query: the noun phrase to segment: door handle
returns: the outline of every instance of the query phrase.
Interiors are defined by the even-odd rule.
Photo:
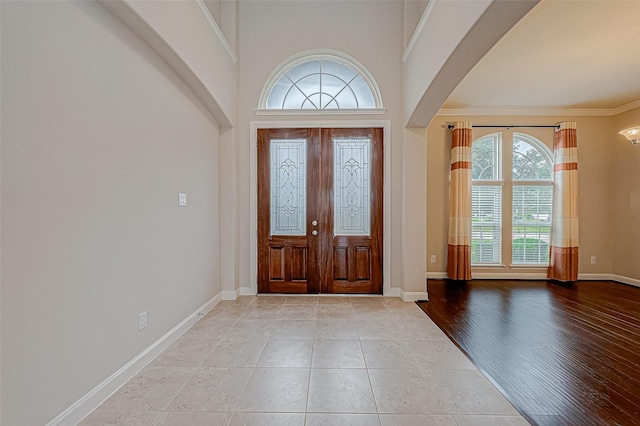
[[[318,236],[318,231],[317,230],[313,230],[312,233],[312,235],[316,236],[317,234]]]

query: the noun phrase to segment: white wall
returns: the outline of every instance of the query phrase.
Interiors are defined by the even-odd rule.
[[[1,2],[2,72],[2,198],[1,321],[2,425],[33,425],[46,423],[221,291],[218,274],[218,126],[206,109],[161,59],[99,4],[91,2]],[[138,333],[137,314],[148,310],[149,327]],[[188,192],[188,208],[177,207],[178,192]]]
[[[114,14],[159,54],[188,85],[213,114],[220,126],[227,128],[233,127],[237,119],[237,56],[229,42],[204,3],[199,3],[194,0],[184,1],[98,0],[102,5]],[[235,7],[223,7],[221,19],[234,29]]]
[[[2,305],[1,301],[2,297],[2,274],[0,269],[0,423],[2,420],[2,367],[1,369],[2,363]],[[2,156],[1,154],[2,150],[0,145],[0,213],[2,210],[2,196],[1,198],[2,190]],[[2,127],[2,109],[0,103],[0,130]],[[0,267],[1,269],[2,249],[2,245],[0,242]],[[2,226],[1,215],[0,217],[0,240],[1,242]],[[0,7],[0,26],[1,28],[2,16],[2,7]],[[2,84],[0,84],[0,99],[2,99]],[[0,47],[2,44],[2,33],[0,30]],[[0,66],[0,81],[2,72]],[[2,140],[2,136],[0,132],[0,141]],[[1,65],[1,58],[0,63]]]
[[[238,26],[238,0],[203,0],[206,6],[222,32],[225,38],[235,52],[237,52]]]
[[[403,43],[403,47],[406,48],[414,34],[423,15],[430,1],[428,0],[404,0],[404,14]]]
[[[127,1],[126,3],[154,29],[181,57],[188,66],[199,78],[218,103],[232,125],[236,122],[237,106],[237,64],[231,60],[224,46],[207,21],[200,8],[195,1],[166,1],[162,2],[144,1]]]
[[[239,217],[240,285],[247,289],[257,278],[250,274],[253,259],[248,258],[252,242],[250,225],[251,205],[251,165],[249,161],[251,149],[250,121],[387,120],[391,120],[391,138],[384,143],[390,145],[391,153],[390,164],[391,184],[387,215],[391,221],[391,228],[384,231],[391,234],[391,253],[383,254],[391,257],[392,270],[383,272],[391,277],[391,285],[400,286],[402,282],[402,149],[403,145],[401,56],[403,47],[402,43],[403,7],[401,2],[369,1],[364,4],[358,1],[331,2],[321,1],[306,1],[302,2],[242,1],[240,5],[240,60],[238,181]],[[341,51],[354,58],[368,69],[374,77],[380,89],[386,113],[382,115],[301,117],[257,116],[254,111],[258,104],[261,91],[269,76],[278,65],[295,54],[314,49],[327,49]]]
[[[426,251],[427,221],[426,217],[427,205],[427,194],[426,190],[427,176],[426,160],[427,154],[426,129],[405,129],[403,173],[403,219],[402,223],[403,231],[403,290],[408,293],[414,293],[415,297],[402,296],[407,300],[425,299],[425,295],[418,295],[426,291]]]
[[[611,137],[604,141],[613,154],[611,191],[612,195],[613,224],[612,231],[614,241],[613,260],[613,273],[622,281],[640,286],[640,247],[638,243],[640,238],[640,184],[640,146],[634,146],[622,136],[617,133],[621,130],[640,125],[640,108],[636,108],[614,117],[614,122],[610,133]]]
[[[404,73],[405,88],[404,92],[405,112],[405,122],[407,122],[419,104],[422,97],[436,77],[447,60],[454,52],[468,31],[475,23],[489,6],[493,0],[482,0],[478,1],[467,1],[449,2],[437,1],[431,9],[425,24],[415,36],[414,45],[406,59]]]
[[[405,64],[403,77],[405,82],[404,90],[405,122],[408,127],[426,127],[448,97],[464,77],[473,67],[513,25],[517,23],[539,0],[498,1],[492,0],[461,0],[459,1],[436,1],[433,7],[427,6],[428,16],[423,27],[418,29],[415,35],[413,46],[409,45],[407,51],[404,55]]]

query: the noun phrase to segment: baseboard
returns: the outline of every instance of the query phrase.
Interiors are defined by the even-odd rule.
[[[546,272],[528,273],[507,273],[485,272],[472,272],[472,279],[486,279],[497,280],[501,279],[512,280],[516,280],[520,279],[525,280],[546,280],[547,278]],[[448,279],[448,274],[445,272],[431,272],[427,274],[427,279],[433,279],[437,280]]]
[[[612,275],[610,274],[580,274],[579,272],[578,276],[578,280],[581,281],[609,281],[613,280]]]
[[[640,287],[640,280],[632,278],[622,276],[618,275],[612,275],[611,278],[612,280],[626,284],[638,287]]]
[[[445,272],[427,272],[426,276],[428,280],[429,279],[447,279],[448,277],[447,273]]]
[[[396,287],[391,287],[384,293],[384,297],[397,297],[405,301],[409,301],[422,300],[427,299],[427,292],[405,292],[401,289]],[[241,296],[246,296],[257,295],[251,288],[247,287],[240,287],[238,291]],[[227,292],[223,291],[222,298],[224,300],[236,300],[234,299],[227,299],[226,293],[235,293],[233,292]]]
[[[232,301],[237,300],[239,293],[237,289],[236,290],[232,290],[230,291],[224,290],[221,292],[222,298],[222,300],[228,300]]]
[[[388,289],[384,296],[385,297],[396,297],[406,302],[413,302],[417,300],[428,300],[428,296],[427,292],[406,292],[401,289],[397,287],[393,287]]]
[[[414,302],[418,300],[428,300],[428,293],[426,292],[402,292],[402,300],[406,302]]]
[[[185,319],[138,355],[94,388],[49,422],[45,426],[72,426],[76,425],[92,412],[118,390],[122,386],[133,377],[163,351],[166,349],[203,316],[216,306],[222,299],[223,294],[219,293],[204,304]]]
[[[518,280],[547,280],[547,272],[521,273],[506,273],[484,272],[472,272],[472,279],[486,279],[497,280],[501,279]],[[640,280],[616,275],[606,274],[582,273],[578,275],[578,281],[616,281],[640,287]],[[427,272],[427,279],[447,279],[448,277],[446,272]]]
[[[239,290],[241,296],[254,296],[258,293],[255,290],[250,287],[240,287]]]
[[[506,273],[484,272],[472,272],[472,279],[488,279],[495,280],[499,279],[518,280],[547,280],[547,275],[546,271],[544,272],[522,273]]]
[[[402,294],[403,292],[400,288],[396,287],[391,287],[384,293],[384,297],[395,297],[402,298]]]

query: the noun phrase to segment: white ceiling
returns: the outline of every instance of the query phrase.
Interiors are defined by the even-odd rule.
[[[468,74],[445,102],[443,109],[491,110],[517,108],[521,110],[533,109],[592,109],[615,110],[640,100],[640,0],[543,0],[504,36]]]

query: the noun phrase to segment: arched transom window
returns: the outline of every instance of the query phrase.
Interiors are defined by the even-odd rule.
[[[306,56],[291,62],[284,66],[270,80],[265,90],[266,95],[261,102],[261,107],[266,109],[285,110],[368,109],[381,108],[380,98],[374,81],[363,68],[356,63],[343,57],[323,54]]]

